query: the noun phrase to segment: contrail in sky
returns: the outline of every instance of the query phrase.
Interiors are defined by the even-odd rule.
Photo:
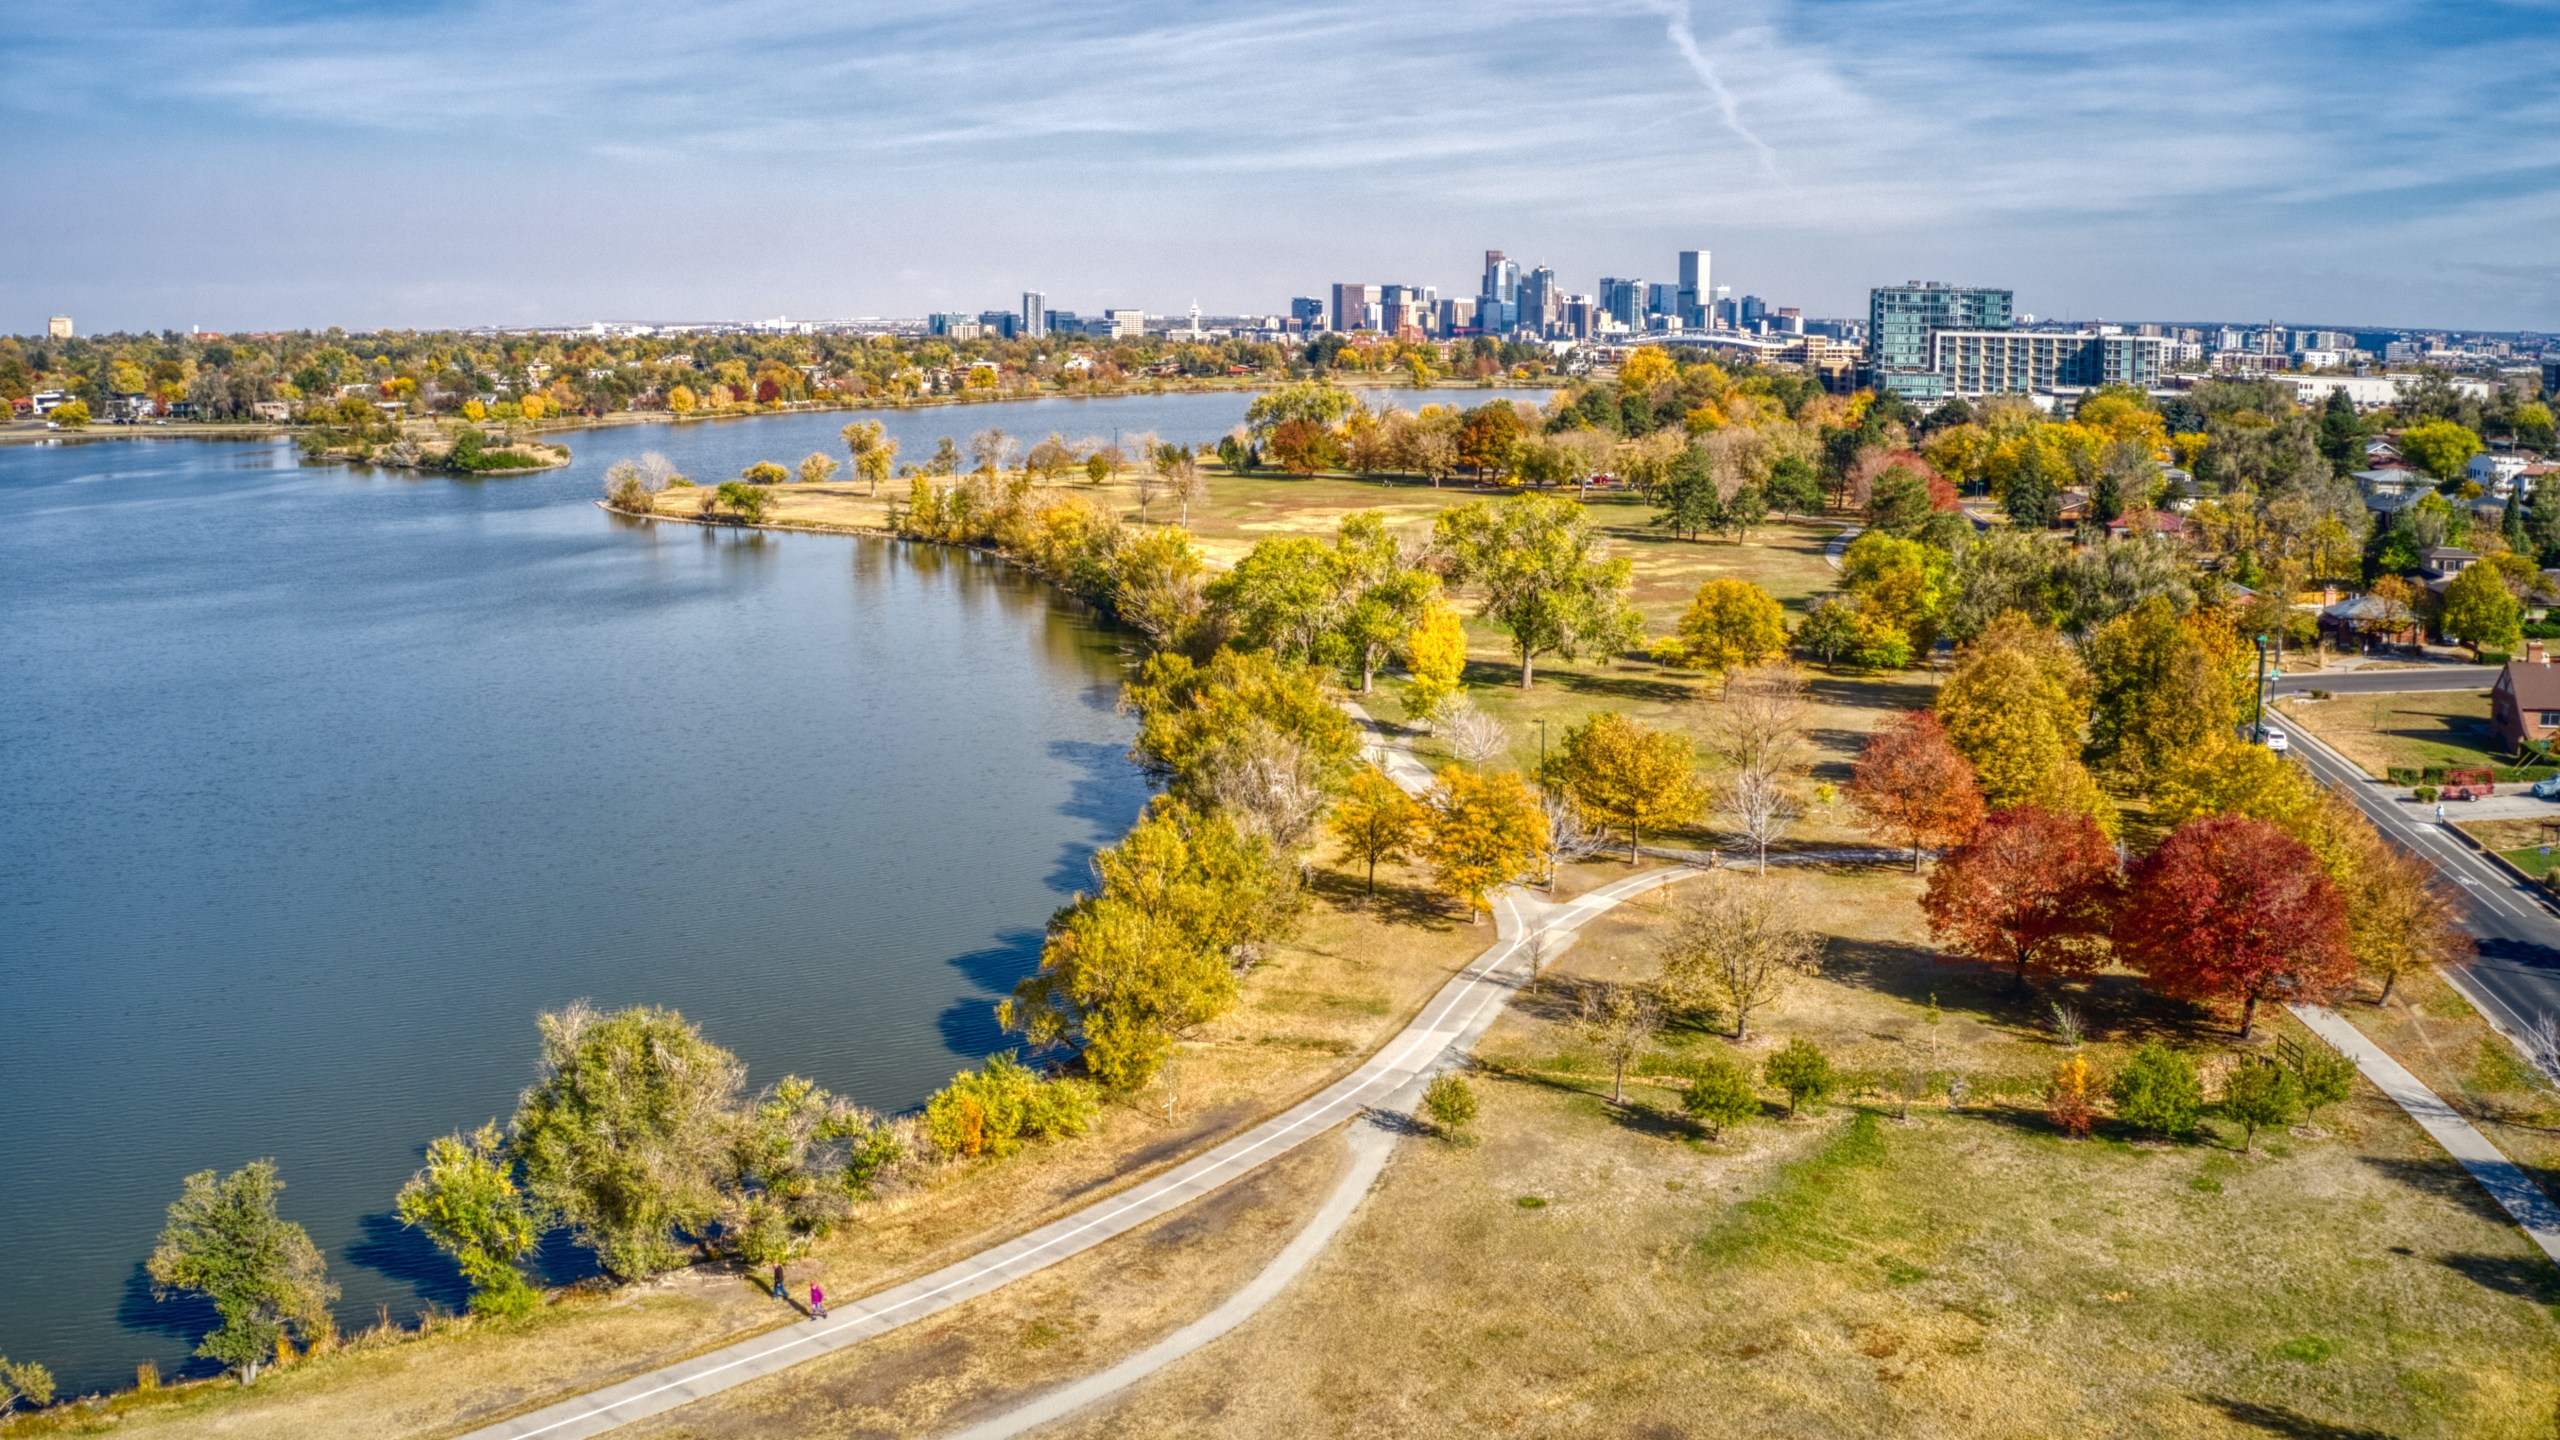
[[[1687,0],[1659,0],[1655,7],[1666,16],[1668,36],[1714,98],[1727,127],[1757,150],[1762,169],[1773,178],[1780,179],[1773,149],[1741,119],[1737,101],[1697,42],[1692,25]]]

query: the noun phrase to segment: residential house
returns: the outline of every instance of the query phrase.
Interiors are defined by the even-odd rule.
[[[2381,598],[2370,593],[2343,598],[2319,610],[2318,622],[2323,638],[2343,649],[2358,649],[2371,642],[2387,645],[2418,645],[2423,637],[2415,616],[2404,608],[2396,616]]]
[[[2137,511],[2107,522],[2107,531],[2111,538],[2119,538],[2136,533],[2151,533],[2175,538],[2182,537],[2186,522],[2182,515],[2167,511]]]
[[[2560,730],[2560,669],[2550,665],[2548,654],[2541,641],[2530,641],[2525,658],[2507,663],[2491,690],[2491,729],[2499,749],[2510,752],[2520,750],[2524,744],[2547,742]]]
[[[2058,523],[2065,525],[2074,525],[2087,521],[2091,515],[2091,502],[2089,496],[2076,490],[2063,490],[2056,495],[2056,518]]]
[[[2421,551],[2418,557],[2418,576],[2428,589],[2441,595],[2455,576],[2479,560],[2477,553],[2456,547],[2439,545]]]
[[[2466,469],[2466,477],[2493,494],[2505,494],[2513,483],[2526,469],[2530,463],[2529,457],[2511,452],[2484,452],[2472,456]]]

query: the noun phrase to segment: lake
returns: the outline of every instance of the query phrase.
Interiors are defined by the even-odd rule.
[[[302,464],[282,442],[120,441],[0,449],[0,1020],[6,1163],[0,1196],[0,1355],[52,1365],[68,1393],[127,1384],[141,1359],[181,1374],[205,1321],[191,1306],[153,1301],[140,1268],[183,1174],[273,1156],[289,1185],[281,1206],[326,1252],[347,1327],[464,1299],[451,1268],[389,1214],[429,1138],[506,1115],[535,1070],[535,1014],[574,1001],[675,1006],[748,1063],[753,1085],[800,1073],[880,1110],[912,1107],[958,1068],[1004,1046],[989,1006],[1035,965],[1043,924],[1146,801],[1117,711],[1121,644],[1091,612],[985,557],[848,537],[772,535],[630,520],[595,508],[606,464],[654,448],[703,479],[840,446],[841,413],[569,433],[575,464],[532,477],[474,481]],[[1216,393],[879,412],[912,461],[977,429],[1209,441],[1240,421],[1248,396]],[[555,1246],[555,1277],[580,1262]]]

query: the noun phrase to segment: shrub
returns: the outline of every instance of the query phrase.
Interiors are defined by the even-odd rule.
[[[2075,1139],[2085,1139],[2093,1128],[2095,1113],[2090,1096],[2090,1073],[2085,1057],[2075,1053],[2066,1058],[2057,1068],[2046,1092],[2048,1118],[2067,1135]]]
[[[2191,1058],[2155,1041],[2141,1046],[2112,1081],[2111,1095],[2118,1118],[2137,1129],[2175,1138],[2191,1133],[2201,1113],[2203,1102],[2201,1079]]]
[[[714,503],[732,510],[749,523],[760,523],[764,516],[765,506],[771,495],[767,487],[741,481],[726,481],[715,490]]]
[[[1797,1036],[1764,1063],[1764,1079],[1788,1095],[1788,1113],[1791,1118],[1801,1109],[1827,1098],[1835,1086],[1836,1076],[1826,1055],[1809,1040]]]
[[[74,399],[58,404],[46,417],[55,424],[63,428],[82,428],[91,422],[92,415],[85,401]]]
[[[1091,1084],[1070,1078],[1044,1080],[1006,1051],[990,1058],[981,1071],[961,1071],[926,1103],[925,1130],[932,1143],[945,1154],[967,1157],[1011,1155],[1025,1140],[1082,1133],[1099,1107]]]
[[[2413,797],[2419,804],[2430,804],[2436,801],[2439,792],[2436,787],[2429,785],[2421,785],[2414,788]]]
[[[1694,1066],[1689,1075],[1689,1086],[1683,1098],[1683,1107],[1691,1117],[1705,1129],[1711,1139],[1720,1137],[1725,1129],[1757,1117],[1761,1102],[1746,1072],[1732,1061],[1711,1057]]]
[[[1453,1071],[1440,1074],[1431,1081],[1424,1092],[1423,1104],[1435,1127],[1444,1137],[1455,1140],[1464,1135],[1478,1115],[1478,1102],[1471,1087],[1463,1077]]]
[[[2224,1093],[2220,1108],[2224,1117],[2244,1128],[2243,1153],[2248,1152],[2259,1129],[2288,1124],[2300,1113],[2303,1095],[2300,1081],[2290,1069],[2267,1057],[2253,1056],[2244,1058],[2224,1081]]]
[[[2315,1039],[2294,1056],[2292,1067],[2304,1110],[2315,1115],[2321,1108],[2345,1100],[2352,1092],[2357,1067],[2353,1061],[2322,1041]]]

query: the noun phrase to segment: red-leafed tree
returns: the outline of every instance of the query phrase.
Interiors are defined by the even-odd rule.
[[[2053,975],[2088,974],[2103,965],[2121,889],[2115,851],[2093,819],[2081,814],[2061,815],[2030,805],[1994,812],[1934,871],[1921,903],[1933,937],[1949,956],[2011,967],[2022,987],[2030,970]]]
[[[2258,1003],[2272,996],[2318,1003],[2353,983],[2356,973],[2344,896],[2308,848],[2268,822],[2226,813],[2189,820],[2135,867],[2115,932],[2116,951],[2159,992],[2177,998],[2241,1002],[2240,1038],[2250,1037]]]
[[[1871,736],[1853,770],[1847,794],[1874,834],[1912,849],[1915,874],[1920,869],[1923,850],[1961,844],[1981,822],[1985,808],[1971,763],[1953,747],[1934,712],[1910,710],[1880,726]]]

